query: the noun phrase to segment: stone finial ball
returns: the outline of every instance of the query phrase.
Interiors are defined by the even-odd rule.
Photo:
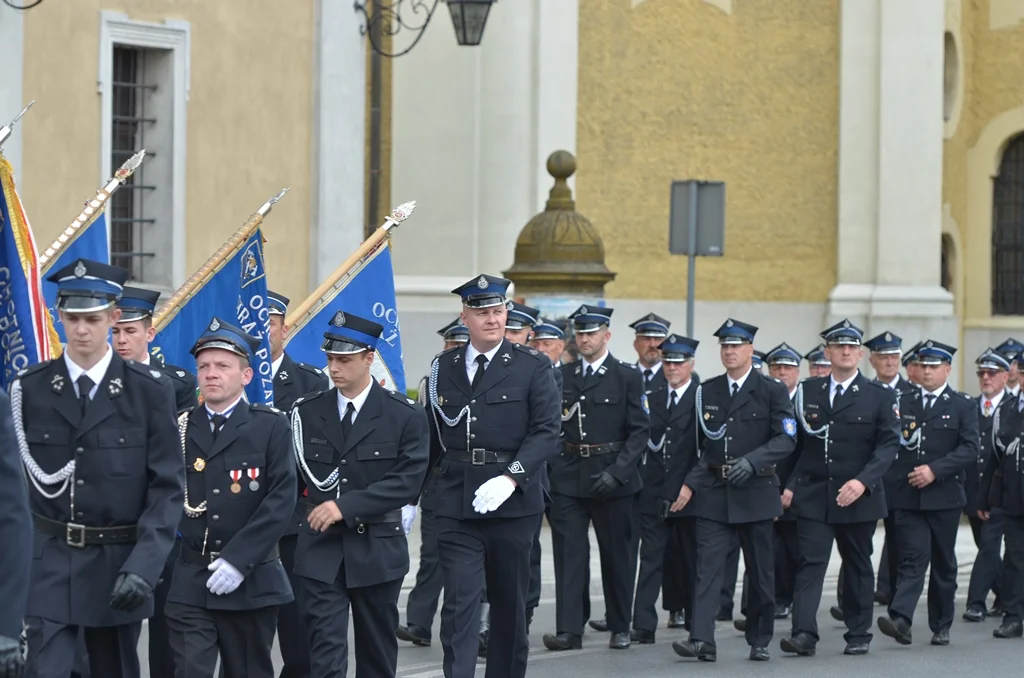
[[[572,153],[564,150],[558,150],[551,154],[547,161],[547,170],[551,176],[557,179],[566,179],[573,175],[576,170],[576,160]]]

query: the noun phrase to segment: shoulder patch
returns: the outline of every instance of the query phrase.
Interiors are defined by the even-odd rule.
[[[523,353],[536,357],[540,355],[540,352],[535,349],[519,343],[512,344],[514,348]]]
[[[435,355],[435,358],[439,358],[450,353],[454,351],[460,350],[465,345],[461,344],[456,345],[447,349],[443,350]]]
[[[165,375],[173,377],[183,381],[188,381],[190,374],[189,372],[177,366],[165,364],[163,366]]]
[[[328,392],[328,390],[319,390],[314,392],[305,394],[300,397],[293,402],[291,410],[297,407],[301,404],[307,403],[318,398],[324,394]]]
[[[635,363],[631,363],[624,360],[618,359],[616,360],[622,365],[628,367],[632,369],[637,370],[639,369],[637,365]]]
[[[152,369],[147,365],[143,365],[135,361],[125,361],[125,365],[130,369],[136,372],[144,375],[158,382],[170,378],[159,370]]]
[[[282,414],[281,410],[280,410],[275,407],[257,403],[250,406],[252,411],[267,412],[277,414]]]
[[[386,392],[395,400],[407,406],[416,406],[416,401],[408,398],[406,394],[390,389],[385,389]]]
[[[875,379],[872,380],[869,380],[869,383],[877,388],[884,390],[891,390],[887,385]]]
[[[318,376],[324,376],[325,374],[324,370],[313,365],[301,362],[297,362],[296,364],[299,368],[315,374]]]

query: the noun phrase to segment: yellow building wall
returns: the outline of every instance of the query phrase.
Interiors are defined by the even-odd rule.
[[[24,67],[25,97],[38,102],[20,128],[24,141],[23,170],[19,185],[38,241],[45,247],[73,218],[106,178],[100,176],[101,109],[97,90],[100,10],[120,11],[133,20],[153,22],[182,18],[191,24],[191,89],[188,104],[186,218],[188,236],[186,270],[189,276],[267,199],[287,185],[292,190],[278,205],[264,227],[269,286],[299,301],[307,295],[311,175],[313,3],[266,0],[77,0],[43,3],[24,15],[25,63]]]
[[[608,267],[619,275],[605,290],[610,297],[679,298],[686,293],[686,259],[667,253],[670,182],[690,178],[727,182],[725,257],[698,259],[696,277],[698,299],[809,302],[825,301],[836,280],[839,0],[784,0],[737,2],[690,0],[611,0],[580,3],[577,206],[602,233]]]
[[[1024,327],[1024,319],[1006,316],[993,318],[991,314],[992,178],[996,174],[1003,149],[1010,138],[1024,131],[1024,23],[1024,2],[1000,0],[948,0],[947,5],[947,30],[959,44],[958,54],[960,83],[956,90],[960,100],[952,119],[947,122],[947,137],[944,148],[944,201],[960,235],[964,298],[962,316],[968,328],[993,327]]]

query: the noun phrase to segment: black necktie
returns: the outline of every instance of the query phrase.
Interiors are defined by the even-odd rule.
[[[227,416],[223,414],[214,414],[210,416],[210,420],[213,428],[212,427],[213,438],[216,439],[221,429],[227,420]]]
[[[936,396],[930,393],[926,395],[926,410],[930,410],[933,407]]]
[[[84,372],[77,380],[79,399],[81,410],[84,414],[90,399],[90,393],[95,384]]]
[[[645,369],[643,373],[645,380],[645,384],[649,384],[653,377],[653,373],[651,369]]]
[[[672,411],[677,402],[677,395],[674,389],[670,394],[670,400],[667,409]]]
[[[349,436],[353,424],[353,420],[355,413],[355,408],[353,403],[350,400],[347,404],[345,412],[341,422],[343,434],[346,440]]]
[[[731,397],[735,397],[738,392],[739,388],[739,384],[735,382],[732,384],[732,388]]]
[[[836,386],[833,400],[833,404],[842,396],[843,392],[843,388],[842,384],[837,384]]]
[[[470,388],[475,392],[482,380],[488,360],[485,354],[479,354],[476,358],[477,368]]]
[[[587,365],[585,373],[585,378],[589,379],[589,378],[593,376],[594,373],[593,368],[591,365]]]

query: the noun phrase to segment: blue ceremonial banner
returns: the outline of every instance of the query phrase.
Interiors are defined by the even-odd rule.
[[[269,310],[267,304],[267,286],[262,245],[263,241],[261,229],[257,229],[242,246],[225,258],[184,302],[161,318],[162,325],[150,347],[151,354],[166,363],[194,371],[195,361],[189,351],[215,316],[229,322],[233,322],[250,334],[262,338],[252,366],[255,375],[246,390],[246,397],[250,403],[273,405],[272,361],[269,340]]]
[[[385,240],[358,265],[333,292],[332,296],[313,313],[308,315],[290,329],[286,343],[287,353],[295,360],[318,366],[326,366],[326,356],[320,349],[330,322],[337,310],[341,310],[379,323],[384,329],[371,371],[378,384],[405,393],[406,387],[394,279],[389,240]]]
[[[52,343],[56,340],[52,325],[46,315],[40,280],[37,252],[31,228],[17,192],[12,168],[7,159],[0,155],[0,353],[3,365],[0,374],[0,386],[5,390],[21,370],[42,361],[50,359]]]
[[[95,220],[79,229],[74,239],[67,243],[53,262],[47,266],[48,273],[58,271],[79,259],[87,259],[106,264],[110,264],[107,216],[105,209]],[[57,284],[43,279],[42,284],[46,305],[51,315],[61,343],[66,343],[63,327],[56,309]]]

